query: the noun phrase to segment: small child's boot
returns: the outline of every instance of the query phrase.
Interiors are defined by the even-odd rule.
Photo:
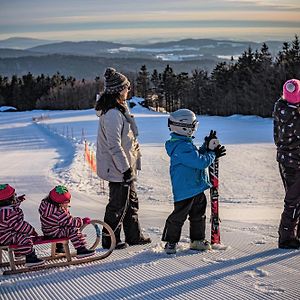
[[[95,250],[90,250],[85,247],[81,247],[77,249],[77,253],[76,257],[78,258],[82,258],[91,256],[95,254]]]
[[[55,253],[58,254],[64,254],[65,252],[64,247],[62,243],[56,243],[56,248]]]
[[[195,241],[191,241],[190,245],[190,249],[193,250],[202,251],[211,250],[212,248],[210,243],[206,240],[193,240]]]
[[[44,260],[40,259],[36,256],[34,249],[30,254],[26,255],[25,265],[28,267],[32,267],[40,265],[43,265],[45,263]]]

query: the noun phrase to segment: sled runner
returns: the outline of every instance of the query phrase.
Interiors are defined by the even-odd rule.
[[[32,271],[48,269],[56,267],[63,267],[91,262],[103,259],[109,256],[114,250],[116,243],[114,232],[109,225],[99,220],[92,220],[90,224],[83,225],[81,229],[82,233],[86,236],[87,244],[87,249],[96,250],[95,255],[84,258],[76,258],[77,253],[71,253],[69,245],[69,238],[58,238],[48,239],[40,235],[33,243],[38,248],[39,245],[51,244],[51,256],[41,257],[45,262],[45,264],[31,267],[25,266],[25,260],[15,260],[14,251],[23,246],[14,245],[0,246],[0,267],[10,267],[10,269],[3,272],[3,275],[8,275],[28,272]],[[105,228],[111,240],[111,244],[109,249],[103,249],[100,243],[102,238],[102,228]],[[56,243],[63,243],[64,253],[56,254]],[[3,251],[8,251],[8,262],[3,262]]]

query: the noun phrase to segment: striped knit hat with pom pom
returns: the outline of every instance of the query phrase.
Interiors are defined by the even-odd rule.
[[[108,94],[120,93],[123,90],[130,87],[130,83],[126,76],[118,72],[113,68],[107,68],[104,74],[104,92]]]

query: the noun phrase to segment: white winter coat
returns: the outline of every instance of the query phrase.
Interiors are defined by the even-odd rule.
[[[97,113],[99,117],[99,122],[97,142],[96,160],[97,164],[97,173],[100,178],[112,182],[123,182],[123,173],[131,167],[134,173],[133,175],[136,175],[136,170],[141,170],[141,156],[138,142],[136,138],[138,134],[136,125],[133,117],[127,112],[124,114],[116,108],[108,110],[105,114]]]

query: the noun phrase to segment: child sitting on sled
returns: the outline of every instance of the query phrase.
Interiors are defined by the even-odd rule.
[[[207,200],[204,191],[211,186],[209,182],[205,169],[214,162],[215,159],[226,154],[225,147],[218,144],[215,131],[211,131],[210,135],[206,137],[203,145],[199,150],[193,143],[193,136],[196,131],[198,126],[198,122],[194,113],[187,109],[180,109],[170,114],[168,125],[171,132],[171,138],[166,142],[165,146],[167,153],[170,157],[170,172],[174,201],[174,209],[167,219],[165,225],[163,233],[162,240],[167,242],[165,246],[165,251],[168,255],[176,253],[176,246],[180,238],[182,227],[187,217],[189,216],[190,226],[190,249],[195,250],[207,250],[211,249],[211,245],[205,238],[205,230],[206,210]]]
[[[26,258],[25,262],[28,267],[32,266],[41,265],[45,262],[37,257],[33,248],[33,238],[38,236],[35,230],[29,223],[24,220],[24,215],[22,210],[20,207],[21,202],[25,200],[24,195],[18,197],[15,193],[15,189],[8,184],[0,184],[0,245],[15,245],[22,246],[14,251],[16,259],[22,257],[24,254]]]
[[[80,229],[83,224],[88,224],[91,222],[90,218],[73,217],[70,213],[68,208],[70,203],[71,195],[66,187],[59,185],[52,189],[47,197],[42,200],[39,209],[41,223],[43,234],[48,238],[57,238],[68,237],[77,251],[77,257],[80,258],[94,255],[95,251],[87,249],[84,237]],[[57,243],[56,253],[64,253],[63,245],[61,243]]]

